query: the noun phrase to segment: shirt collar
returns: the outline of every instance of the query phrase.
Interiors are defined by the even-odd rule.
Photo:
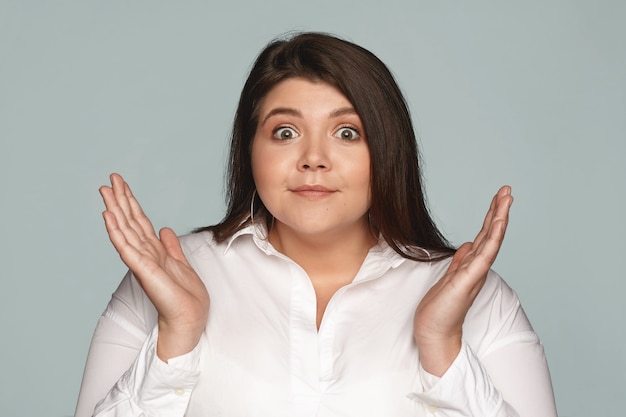
[[[377,245],[370,249],[370,254],[375,255],[386,260],[392,268],[396,268],[408,259],[398,253],[381,237],[380,237]]]
[[[227,244],[224,250],[225,255],[229,250],[234,241],[238,239],[239,237],[247,235],[251,235],[255,241],[259,240],[263,240],[267,241],[266,236],[267,236],[267,230],[265,226],[258,223],[252,223],[236,232],[227,240]],[[264,235],[265,237],[260,237]]]
[[[278,253],[270,243],[267,238],[268,232],[265,223],[259,222],[249,225],[239,230],[229,238],[224,253],[227,253],[234,241],[243,236],[251,235],[254,242],[257,247],[267,254],[274,254]],[[381,236],[376,246],[370,249],[369,256],[373,256],[380,259],[385,259],[392,268],[396,268],[408,259],[397,253]]]

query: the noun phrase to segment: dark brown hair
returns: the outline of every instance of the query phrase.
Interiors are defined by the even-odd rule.
[[[279,39],[270,43],[258,56],[243,88],[234,120],[228,169],[227,198],[227,213],[219,224],[199,229],[213,231],[215,241],[224,241],[251,222],[251,201],[254,197],[254,218],[270,221],[272,217],[256,194],[251,164],[251,145],[257,129],[260,105],[263,99],[272,88],[285,79],[298,77],[331,84],[339,89],[353,105],[362,122],[370,152],[372,204],[370,210],[370,224],[396,252],[407,258],[418,260],[432,260],[448,256],[455,251],[437,228],[428,211],[423,190],[416,139],[406,102],[390,71],[374,54],[357,45],[330,35],[318,33],[301,33],[286,39]]]

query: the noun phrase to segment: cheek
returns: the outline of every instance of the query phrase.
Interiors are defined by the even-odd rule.
[[[367,206],[370,207],[372,202],[371,183],[371,171],[369,155],[368,153],[366,161],[364,158],[359,175],[360,180],[360,185],[366,194]]]
[[[274,189],[278,188],[277,186],[281,184],[283,176],[281,175],[283,161],[281,161],[279,156],[262,145],[262,144],[255,146],[253,145],[251,153],[251,161],[252,173],[255,185],[259,194],[265,194]]]
[[[368,169],[366,173],[366,179],[364,182],[363,186],[366,191],[367,195],[367,206],[370,207],[372,203],[372,199],[371,184],[370,170]]]
[[[366,189],[368,194],[368,199],[370,198],[371,182],[371,173],[369,152],[363,152],[365,153],[352,161],[354,161],[351,168],[351,175],[355,183],[359,188]]]
[[[268,164],[266,152],[263,152],[262,146],[258,145],[255,137],[251,149],[251,165],[253,178],[257,189],[265,182],[265,177],[267,177],[267,170],[271,165]]]

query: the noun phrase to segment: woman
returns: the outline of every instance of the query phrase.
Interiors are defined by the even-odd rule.
[[[113,173],[110,186],[100,188],[106,207],[103,217],[112,243],[130,270],[98,323],[90,351],[76,415],[113,416],[523,416],[556,416],[550,380],[543,350],[514,293],[490,268],[502,243],[512,200],[509,187],[502,187],[495,196],[477,238],[454,251],[435,226],[427,210],[422,189],[415,138],[406,104],[390,72],[380,60],[363,48],[328,35],[309,33],[270,43],[259,56],[243,88],[233,128],[229,169],[228,210],[223,222],[179,239],[170,228],[161,229],[158,237],[122,177]]]

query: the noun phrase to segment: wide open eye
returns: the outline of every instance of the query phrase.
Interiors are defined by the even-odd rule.
[[[274,131],[273,135],[275,139],[282,140],[287,140],[292,139],[298,136],[298,134],[293,128],[289,127],[280,127]]]
[[[359,132],[355,128],[347,127],[342,127],[335,133],[335,137],[342,139],[342,140],[351,141],[359,138],[360,136]]]

